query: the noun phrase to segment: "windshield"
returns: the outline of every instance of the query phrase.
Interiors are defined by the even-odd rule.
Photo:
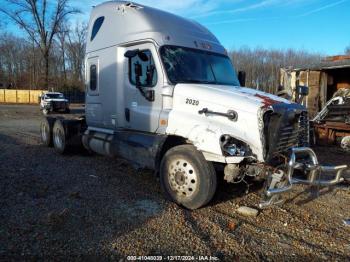
[[[63,99],[64,98],[63,94],[46,94],[47,99],[48,98],[54,98],[52,99],[61,98]]]
[[[194,49],[172,46],[164,46],[160,49],[162,60],[164,65],[169,79],[173,84],[182,83],[205,83],[227,85],[240,86],[237,76],[230,59],[227,56],[209,52]]]

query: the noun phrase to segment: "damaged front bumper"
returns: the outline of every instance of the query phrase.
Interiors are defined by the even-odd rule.
[[[292,148],[291,151],[290,159],[288,163],[287,173],[286,174],[280,171],[272,174],[272,178],[270,186],[265,192],[266,196],[270,198],[270,201],[264,202],[260,204],[261,208],[273,204],[273,196],[285,193],[291,190],[294,184],[300,184],[323,187],[331,186],[335,185],[344,181],[343,172],[347,169],[347,165],[333,166],[323,166],[318,163],[317,157],[314,151],[310,148],[304,147],[298,148]],[[296,169],[297,170],[304,172],[306,177],[305,179],[298,178],[294,177]],[[286,176],[286,183],[281,187],[275,187],[281,180],[284,175]],[[298,159],[305,159],[307,156],[311,161],[311,163],[306,164],[298,162]],[[329,180],[324,179],[324,175],[332,176]]]

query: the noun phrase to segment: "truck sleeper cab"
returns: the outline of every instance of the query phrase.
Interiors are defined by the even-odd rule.
[[[224,169],[225,180],[236,183],[243,180],[247,176],[267,179],[266,198],[261,207],[267,206],[277,201],[280,194],[289,190],[295,183],[332,185],[342,181],[342,173],[346,166],[321,168],[313,151],[305,147],[308,139],[308,122],[306,109],[302,106],[272,95],[252,89],[241,87],[232,64],[224,48],[212,33],[198,23],[152,8],[128,2],[111,1],[94,7],[91,14],[88,32],[85,63],[86,91],[85,117],[76,129],[67,127],[78,125],[75,121],[45,120],[42,125],[53,132],[42,131],[59,152],[64,152],[75,131],[66,130],[78,130],[85,149],[108,156],[121,156],[138,167],[153,168],[160,176],[161,187],[168,198],[189,209],[195,209],[207,204],[216,192],[217,172],[214,166]],[[321,172],[336,172],[333,180],[327,181],[317,179]],[[301,178],[294,177],[296,170],[305,171],[309,176]]]

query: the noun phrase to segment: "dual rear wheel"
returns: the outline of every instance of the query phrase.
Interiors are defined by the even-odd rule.
[[[46,118],[42,120],[40,130],[42,143],[46,146],[51,147],[53,146],[58,153],[62,154],[66,152],[67,148],[66,131],[61,120],[57,119],[56,120],[54,119]]]
[[[53,128],[53,144],[56,151],[61,154],[65,153],[66,151],[67,146],[66,141],[66,132],[61,120],[56,120],[54,125]]]

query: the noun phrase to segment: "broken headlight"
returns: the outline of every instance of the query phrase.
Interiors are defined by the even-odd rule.
[[[225,156],[245,156],[250,155],[250,150],[249,146],[245,143],[239,140],[234,138],[229,135],[223,135],[222,137],[221,135],[220,142],[221,148]]]

